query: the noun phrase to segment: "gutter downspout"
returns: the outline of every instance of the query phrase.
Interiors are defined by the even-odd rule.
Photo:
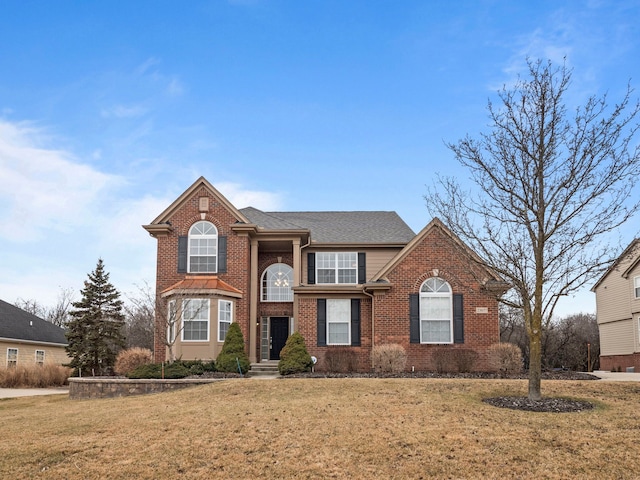
[[[373,352],[375,345],[375,304],[374,295],[366,291],[366,287],[363,286],[363,293],[367,296],[371,298],[371,351]],[[371,357],[371,364],[372,370],[374,367],[373,354]]]

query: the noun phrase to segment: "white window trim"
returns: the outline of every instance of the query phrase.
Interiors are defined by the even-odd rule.
[[[453,321],[453,297],[451,285],[443,279],[439,277],[431,277],[421,284],[419,295],[419,310],[420,332],[420,340],[421,344],[454,344],[453,333],[454,328]],[[445,342],[439,341],[425,341],[423,338],[423,327],[422,329],[423,322],[436,321],[443,321],[446,319],[424,319],[422,309],[422,297],[437,298],[449,297],[449,310],[450,314],[449,323],[449,341]],[[423,292],[422,290],[426,282],[435,279],[443,281],[448,287],[449,291],[445,293],[433,292]]]
[[[6,362],[6,366],[9,367],[10,365],[10,357],[9,352],[11,351],[15,351],[15,360],[12,360],[12,362],[15,362],[15,366],[17,366],[18,362],[18,358],[19,352],[18,348],[10,347],[8,349],[7,347]]]
[[[234,304],[232,301],[226,300],[218,300],[218,335],[217,333],[218,338],[218,342],[223,342],[226,340],[220,337],[222,332],[221,325],[223,323],[228,323],[227,331],[228,333],[228,329],[233,322]],[[222,319],[222,311],[223,313],[222,304],[229,304],[229,310],[230,316],[229,321]],[[225,336],[226,339],[226,333]]]
[[[210,337],[210,300],[201,298],[191,298],[182,300],[182,308],[181,321],[182,325],[181,332],[181,341],[185,343],[189,343],[208,342]],[[189,301],[202,301],[206,302],[206,307],[207,313],[206,320],[200,319],[194,321],[206,321],[207,324],[206,329],[206,339],[190,340],[192,339],[187,340],[185,339],[186,323],[192,321],[191,319],[185,319],[185,308]]]
[[[167,325],[166,340],[168,344],[173,344],[177,338],[176,332],[178,325],[178,318],[175,299],[168,302],[167,319]],[[174,316],[173,321],[172,320],[172,315]]]
[[[263,273],[261,281],[261,302],[293,302],[293,290],[291,290],[293,283],[293,271],[292,267],[284,263],[277,263],[269,266]],[[273,285],[270,286],[267,282],[272,280],[266,276],[271,275],[276,275],[281,272],[283,276],[287,277],[283,280],[289,283],[282,287]],[[289,293],[285,299],[280,298],[276,299],[270,299],[268,298],[271,293],[278,292],[281,294],[288,291]],[[284,273],[282,270],[289,270]]]
[[[327,345],[334,346],[351,346],[351,299],[326,299],[326,335]],[[342,319],[331,319],[330,310],[330,302],[344,302],[348,304],[349,309],[348,319],[346,322]],[[331,342],[330,329],[330,324],[344,324],[345,322],[347,325],[347,329],[348,339],[346,343],[341,342],[339,343],[335,342]]]
[[[44,365],[46,356],[46,352],[43,350],[35,350],[35,361],[36,365]],[[40,363],[38,360],[38,353],[41,352],[42,354],[42,360]]]
[[[316,252],[315,272],[316,284],[337,285],[357,285],[358,279],[358,252]],[[332,255],[334,260],[334,269],[335,282],[323,282],[319,273],[319,270],[330,270],[327,268],[321,268],[319,258],[320,255]],[[353,255],[355,256],[355,267],[346,269],[338,267],[338,257],[340,254]],[[355,282],[339,282],[339,272],[342,270],[355,270]]]
[[[640,299],[640,276],[636,276],[635,278],[634,276],[634,286],[633,284],[634,290],[634,298],[636,299]]]
[[[192,225],[189,230],[187,241],[187,272],[192,274],[191,267],[191,259],[192,255],[191,250],[191,241],[194,236],[199,238],[206,239],[215,239],[215,255],[207,255],[215,257],[215,260],[213,268],[211,271],[204,271],[192,272],[195,273],[217,273],[218,269],[219,243],[219,236],[217,227],[213,223],[204,220],[200,220]],[[210,225],[215,230],[215,234],[205,235],[194,235],[191,233],[193,228],[200,223],[205,223]]]

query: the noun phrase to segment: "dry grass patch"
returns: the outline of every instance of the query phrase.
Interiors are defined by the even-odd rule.
[[[583,399],[597,404],[597,409],[579,413],[559,414],[526,412],[496,408],[481,402],[485,397],[526,394],[526,381],[508,380],[392,379],[288,379],[284,380],[231,380],[180,391],[141,397],[80,401],[73,401],[57,396],[3,400],[0,404],[4,438],[12,440],[0,443],[0,478],[187,478],[548,478],[632,478],[640,469],[640,458],[636,454],[640,424],[636,409],[640,385],[624,383],[549,381],[543,383],[544,394]]]

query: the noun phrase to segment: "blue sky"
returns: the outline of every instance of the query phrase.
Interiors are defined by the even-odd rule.
[[[579,105],[588,95],[608,93],[614,99],[620,98],[629,80],[637,88],[640,84],[640,1],[273,1],[251,0],[207,1],[24,1],[2,1],[0,8],[0,298],[11,303],[20,297],[53,306],[61,289],[79,290],[101,256],[114,284],[124,295],[155,279],[155,241],[142,229],[202,174],[238,207],[251,206],[265,210],[395,210],[417,232],[431,220],[423,198],[436,173],[468,178],[444,144],[487,130],[487,100],[524,70],[526,56],[567,63],[574,71],[569,101]],[[560,304],[559,315],[595,310],[595,298],[588,290]],[[624,242],[630,242],[638,228],[633,224],[620,232]]]

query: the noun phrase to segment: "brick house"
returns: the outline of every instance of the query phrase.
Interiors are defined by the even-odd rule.
[[[215,359],[221,348],[230,322],[238,322],[242,330],[250,360],[255,363],[278,360],[280,351],[291,333],[298,330],[303,336],[310,354],[319,359],[318,369],[322,369],[324,356],[328,349],[347,346],[357,352],[358,370],[367,371],[371,368],[370,354],[373,346],[389,343],[401,344],[408,353],[407,369],[434,370],[433,352],[439,349],[472,349],[480,355],[474,369],[486,370],[486,348],[499,341],[498,296],[504,292],[505,284],[495,275],[470,260],[475,255],[436,218],[416,235],[395,212],[264,212],[251,207],[238,210],[202,176],[145,228],[157,241],[157,295],[160,300],[156,323],[155,342],[156,361],[164,360],[168,354],[165,337],[175,338],[171,354],[184,359]]]
[[[593,286],[592,290],[596,295],[596,308],[600,339],[600,369],[607,370],[634,368],[636,372],[640,371],[640,239],[634,239],[613,264]]]

